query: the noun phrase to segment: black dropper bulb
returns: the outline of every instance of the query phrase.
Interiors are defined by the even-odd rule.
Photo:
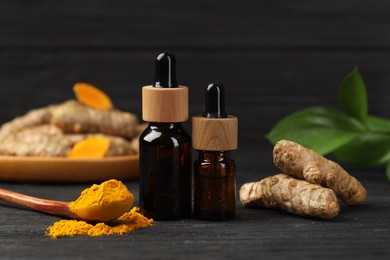
[[[205,91],[205,108],[204,112],[202,116],[208,118],[226,118],[227,116],[225,109],[225,92],[224,87],[222,84],[218,83],[210,83],[207,87]]]
[[[173,53],[165,52],[163,52],[157,56],[155,64],[156,64],[155,78],[155,82],[153,86],[157,88],[177,88],[178,86],[176,79],[176,61],[175,57]]]

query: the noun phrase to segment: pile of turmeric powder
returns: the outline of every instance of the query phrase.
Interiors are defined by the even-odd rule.
[[[69,208],[72,213],[77,219],[95,220],[101,222],[94,224],[89,223],[85,221],[75,220],[62,220],[55,223],[51,226],[47,228],[46,235],[52,238],[56,238],[65,236],[86,235],[93,236],[119,234],[125,234],[133,231],[138,228],[150,227],[153,223],[153,219],[148,219],[139,212],[139,208],[134,207],[129,211],[134,201],[134,197],[122,182],[113,179],[106,181],[99,185],[95,184],[83,191],[77,200],[69,204]]]
[[[100,185],[95,184],[83,191],[77,200],[69,204],[69,208],[73,215],[78,219],[100,221],[107,221],[115,219],[119,217],[124,213],[129,211],[134,201],[134,197],[124,184],[120,181],[113,179],[101,183]]]
[[[275,165],[284,172],[276,175],[265,178],[257,182],[250,182],[243,185],[240,190],[240,199],[242,204],[246,207],[255,207],[278,208],[294,214],[325,219],[330,219],[335,217],[339,214],[340,208],[337,198],[338,197],[349,205],[355,205],[362,204],[366,197],[366,190],[358,180],[349,174],[338,164],[325,158],[311,150],[306,148],[299,144],[288,140],[280,140],[275,146],[273,151],[274,161]]]
[[[47,229],[46,235],[54,239],[59,237],[81,235],[95,236],[119,234],[120,235],[129,233],[135,230],[135,229],[148,227],[154,224],[153,219],[149,219],[141,214],[138,207],[133,207],[131,211],[124,214],[116,220],[112,221],[108,223],[101,222],[96,224],[91,224],[84,221],[70,220],[62,220],[55,223]]]

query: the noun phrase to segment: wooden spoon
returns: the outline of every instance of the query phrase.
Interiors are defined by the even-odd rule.
[[[66,202],[50,200],[42,199],[3,189],[0,188],[0,200],[19,205],[41,212],[47,213],[52,215],[61,216],[73,219],[88,221],[107,221],[112,219],[102,219],[101,217],[98,219],[89,219],[85,217],[86,215],[91,216],[95,216],[100,214],[93,214],[105,209],[101,207],[108,207],[109,208],[113,205],[103,205],[99,208],[93,207],[84,209],[84,211],[89,210],[91,211],[91,214],[83,214],[83,217],[78,215],[70,209],[69,204],[72,202]],[[119,203],[116,200],[115,203]],[[122,214],[126,212],[125,210]]]

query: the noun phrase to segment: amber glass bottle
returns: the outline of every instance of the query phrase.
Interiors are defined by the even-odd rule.
[[[236,199],[236,169],[235,162],[231,157],[231,150],[237,149],[237,118],[226,114],[224,100],[224,89],[222,85],[217,83],[212,83],[206,88],[205,95],[205,113],[201,116],[193,117],[193,145],[194,149],[198,150],[198,158],[194,164],[194,214],[196,218],[207,220],[226,220],[235,217]]]
[[[149,124],[140,137],[140,207],[144,210],[146,215],[157,220],[171,220],[186,217],[191,214],[192,183],[191,179],[191,140],[189,136],[183,128],[180,122],[186,121],[188,117],[188,88],[183,86],[178,86],[176,82],[175,71],[175,58],[173,54],[169,53],[162,53],[157,57],[156,64],[156,78],[154,86],[145,86],[143,89],[143,119],[149,122]]]
[[[235,201],[236,191],[235,162],[231,157],[231,153],[222,151],[218,152],[212,151],[199,151],[198,158],[195,162],[194,169],[194,216],[200,219],[213,220],[225,220],[235,217],[236,199]]]

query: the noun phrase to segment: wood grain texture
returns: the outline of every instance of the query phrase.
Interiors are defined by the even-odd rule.
[[[359,172],[358,177],[369,174],[373,177],[364,181],[369,195],[366,203],[359,207],[348,207],[342,204],[340,213],[334,220],[324,221],[295,216],[281,211],[268,209],[246,209],[237,203],[237,216],[233,221],[213,222],[188,219],[180,221],[158,222],[156,226],[138,230],[125,236],[77,237],[54,240],[44,237],[45,228],[61,218],[42,214],[1,203],[0,226],[0,235],[2,258],[34,258],[38,259],[55,257],[66,258],[86,258],[98,256],[104,258],[194,258],[260,258],[284,258],[293,256],[302,259],[344,259],[350,257],[357,259],[386,259],[390,253],[387,242],[390,238],[388,225],[390,198],[388,183],[380,172]],[[82,190],[90,185],[58,185],[60,186],[3,183],[2,187],[31,195],[54,200],[71,201],[77,198]],[[247,178],[255,179],[258,175],[240,171],[238,175],[238,187],[243,184],[243,180]],[[127,186],[132,193],[138,194],[138,182],[127,182]],[[139,205],[137,199],[134,205]]]
[[[46,158],[44,157],[26,157],[4,156],[0,156],[0,181],[32,182],[53,183],[86,183],[104,181],[108,179],[129,180],[137,180],[139,175],[139,159],[138,155],[132,155],[130,156],[118,156],[107,158],[100,160],[74,158],[74,159],[59,157]]]
[[[30,209],[45,213],[63,217],[67,218],[71,218],[76,217],[72,212],[69,207],[69,202],[56,201],[52,200],[48,200],[30,196],[23,194],[0,188],[0,200],[4,202],[10,203],[15,206],[16,205],[22,206]]]
[[[238,117],[230,116],[226,118],[205,118],[201,116],[196,116],[192,118],[192,143],[193,149],[197,150],[210,151],[229,151],[236,150],[238,146]]]
[[[189,101],[188,92],[189,94],[188,87],[184,86],[180,86],[177,88],[155,88],[150,85],[142,88],[142,119],[147,122],[183,122],[187,121],[188,117],[188,106],[189,108],[188,99]]]
[[[0,4],[0,15],[3,26],[0,27],[0,47],[23,49],[30,48],[59,50],[64,47],[87,51],[96,48],[116,48],[120,52],[121,48],[156,49],[170,49],[174,51],[182,49],[218,51],[233,49],[245,51],[249,48],[257,50],[281,49],[285,51],[308,49],[315,50],[339,50],[343,51],[358,50],[363,47],[368,47],[374,50],[378,49],[387,50],[390,42],[389,27],[390,18],[388,14],[390,3],[382,0],[359,0],[330,2],[305,0],[291,1],[285,0],[276,2],[251,0],[242,2],[232,1],[214,1],[202,0],[191,3],[186,3],[175,0],[163,1],[125,1],[91,0],[81,1],[73,0],[62,2],[43,0],[33,4],[23,0],[3,0]]]
[[[226,100],[227,112],[239,117],[239,150],[232,152],[237,164],[237,188],[247,181],[255,181],[278,172],[272,161],[272,147],[263,137],[278,120],[298,109],[315,105],[337,106],[336,92],[341,79],[357,65],[360,69],[368,88],[370,114],[390,117],[390,1],[381,0],[321,1],[306,0],[288,1],[230,1],[200,0],[192,3],[175,0],[128,1],[120,0],[51,1],[1,0],[0,5],[0,124],[33,108],[45,106],[50,103],[58,103],[73,97],[71,88],[75,82],[90,82],[107,92],[117,107],[141,115],[141,88],[154,82],[154,57],[163,50],[175,52],[177,59],[177,76],[179,83],[189,87],[190,116],[203,112],[203,89],[211,81],[221,81],[226,88]],[[275,210],[248,210],[237,204],[237,218],[227,222],[209,222],[192,219],[170,222],[159,222],[156,226],[123,236],[90,238],[80,237],[51,240],[44,237],[44,229],[59,218],[40,214],[0,203],[0,258],[35,258],[39,259],[66,258],[176,258],[197,259],[201,258],[332,259],[388,259],[390,255],[390,213],[390,188],[383,169],[363,170],[342,165],[359,179],[368,191],[367,202],[357,208],[342,205],[340,215],[332,221],[321,221],[297,217]],[[90,185],[52,185],[2,182],[1,187],[44,198],[67,201],[75,200],[81,191]],[[138,182],[128,182],[128,186],[134,194],[138,194]]]
[[[204,110],[203,105],[204,88],[210,81],[221,81],[226,87],[226,108],[228,113],[239,117],[240,140],[249,140],[249,145],[254,140],[260,140],[279,119],[299,109],[309,106],[337,106],[337,92],[339,81],[358,64],[367,86],[369,101],[369,113],[390,117],[390,87],[390,72],[390,54],[377,52],[369,53],[270,53],[199,53],[177,52],[177,73],[179,83],[189,87],[189,116],[198,115]],[[29,109],[39,107],[73,98],[72,86],[76,82],[82,81],[94,84],[109,94],[115,106],[121,109],[134,112],[141,118],[141,101],[142,85],[153,83],[154,77],[154,61],[157,52],[90,53],[0,53],[0,122],[3,123],[18,115],[26,113]]]

